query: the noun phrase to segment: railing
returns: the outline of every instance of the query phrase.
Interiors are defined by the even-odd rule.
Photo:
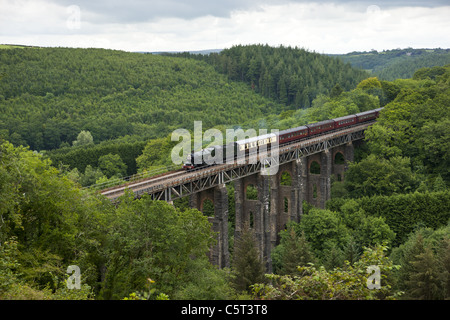
[[[119,178],[109,179],[106,181],[101,183],[97,183],[92,185],[83,187],[83,189],[101,190],[104,191],[121,185],[125,185],[134,182],[138,182],[138,181],[156,177],[161,175],[165,173],[175,171],[181,169],[181,165],[172,165],[163,167],[149,171],[146,171],[129,176]]]

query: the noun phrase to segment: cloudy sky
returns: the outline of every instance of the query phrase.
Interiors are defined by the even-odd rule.
[[[260,44],[296,46],[321,53],[344,53],[355,51],[379,50],[411,47],[416,48],[450,48],[450,0],[409,1],[399,0],[364,0],[360,1],[344,0],[233,0],[227,1],[199,0],[0,0],[0,44],[16,44],[46,46],[111,48],[128,51],[182,51],[227,48],[239,44]]]

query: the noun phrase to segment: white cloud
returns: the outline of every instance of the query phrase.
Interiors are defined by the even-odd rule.
[[[265,43],[276,46],[281,44],[301,47],[318,52],[331,53],[344,53],[356,50],[387,49],[402,47],[450,47],[448,16],[450,16],[450,6],[430,6],[428,2],[428,6],[394,6],[398,1],[386,7],[379,0],[375,6],[368,1],[355,5],[348,1],[329,3],[325,1],[313,3],[303,1],[291,2],[286,0],[278,4],[270,0],[257,6],[253,0],[247,0],[241,5],[235,4],[216,8],[208,7],[195,17],[192,11],[189,20],[178,12],[171,16],[167,14],[168,7],[164,7],[161,1],[156,2],[160,7],[153,7],[163,13],[159,16],[155,14],[151,19],[131,19],[132,11],[124,23],[115,18],[110,21],[105,18],[114,12],[114,3],[120,10],[119,2],[113,1],[105,12],[93,6],[86,7],[87,2],[80,1],[79,12],[70,9],[69,2],[62,5],[42,0],[32,1],[20,0],[16,1],[0,0],[0,43],[14,43],[32,45],[82,47],[98,47],[134,51],[195,50],[229,47],[238,44]],[[133,10],[137,10],[139,1],[133,0]],[[199,0],[193,3],[199,5],[206,2]],[[195,6],[189,5],[191,12]],[[172,0],[172,4],[181,2]]]

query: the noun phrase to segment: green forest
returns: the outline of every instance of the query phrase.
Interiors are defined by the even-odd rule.
[[[392,80],[383,79],[332,57],[307,52],[302,49],[258,45],[235,47],[205,56],[182,54],[168,56],[95,49],[4,47],[0,52],[0,300],[216,300],[220,299],[309,300],[441,300],[450,298],[450,65],[420,67],[408,78],[398,75]],[[191,129],[194,120],[203,120],[203,128],[286,128],[372,109],[384,107],[377,122],[367,130],[365,142],[355,152],[355,161],[349,164],[343,182],[332,176],[331,198],[323,210],[304,203],[301,221],[289,223],[280,234],[280,241],[272,251],[273,273],[267,274],[258,253],[252,228],[245,230],[239,239],[234,239],[234,186],[228,184],[231,267],[220,270],[209,262],[207,254],[215,238],[208,220],[208,207],[204,213],[189,207],[185,198],[170,204],[144,197],[137,199],[128,192],[116,206],[87,186],[110,179],[170,166],[170,132],[177,128]],[[81,271],[81,288],[69,289],[67,267],[77,265]],[[373,265],[380,267],[381,289],[369,289],[367,268]]]
[[[222,74],[227,75],[229,79],[240,81],[249,84],[252,89],[264,97],[270,98],[294,109],[310,107],[313,99],[320,94],[329,94],[334,86],[338,84],[343,90],[350,90],[363,79],[368,77],[368,73],[360,69],[352,68],[350,64],[337,59],[295,47],[273,47],[266,45],[254,45],[244,46],[240,45],[223,50],[219,53],[212,53],[208,55],[183,53],[173,54],[168,54],[169,56],[186,57],[193,59],[206,61]]]
[[[374,76],[378,77],[379,79],[392,81],[400,78],[405,79],[411,78],[418,69],[426,67],[443,66],[450,63],[450,49],[443,49],[439,48],[431,49],[419,49],[408,48],[404,49],[397,49],[379,51],[373,50],[366,52],[354,52],[338,55],[330,55],[337,57],[343,61],[349,63],[354,67],[363,69],[370,72]]]
[[[25,145],[36,151],[57,149],[72,146],[81,131],[89,131],[95,143],[128,136],[137,136],[140,140],[163,137],[178,128],[191,129],[194,120],[202,120],[205,127],[211,127],[218,124],[229,125],[239,124],[241,119],[281,112],[284,106],[267,100],[248,90],[244,84],[231,81],[219,74],[210,65],[192,60],[170,58],[154,55],[97,49],[45,48],[15,48],[0,50],[0,72],[2,76],[0,100],[2,111],[0,121],[1,135],[16,145]]]

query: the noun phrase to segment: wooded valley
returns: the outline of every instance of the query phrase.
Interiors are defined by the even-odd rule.
[[[407,78],[399,65],[378,71],[375,64],[356,67],[356,55],[345,60],[296,48],[253,45],[235,47],[207,55],[180,54],[158,55],[94,49],[3,47],[0,54],[0,299],[94,299],[98,300],[257,299],[349,300],[358,299],[408,299],[441,300],[450,298],[450,65],[429,55],[426,67],[418,66]],[[126,194],[116,206],[87,186],[143,172],[170,167],[171,131],[180,128],[192,129],[194,120],[202,120],[204,129],[249,128],[283,129],[373,109],[384,107],[377,122],[367,130],[364,144],[355,151],[355,161],[349,164],[344,181],[332,180],[331,198],[326,209],[318,209],[304,202],[302,221],[290,223],[280,234],[280,242],[272,252],[273,274],[266,274],[249,229],[234,243],[234,185],[228,184],[231,267],[219,270],[208,261],[207,254],[214,241],[206,207],[205,213],[189,208],[186,198],[171,204]],[[378,291],[367,288],[367,267],[371,265],[380,266],[382,287]],[[83,284],[79,290],[67,289],[68,265],[79,265]]]

